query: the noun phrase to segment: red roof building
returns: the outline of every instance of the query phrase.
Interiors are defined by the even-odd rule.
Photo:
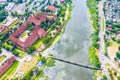
[[[107,30],[110,31],[113,29],[110,27],[108,27]]]
[[[47,36],[47,34],[45,30],[38,27],[42,21],[43,22],[46,21],[47,18],[45,14],[41,13],[41,14],[34,15],[28,18],[28,21],[24,22],[20,28],[14,33],[10,36],[9,40],[13,41],[15,43],[23,49],[21,50],[25,50],[24,51],[29,47],[39,38],[43,38]],[[31,33],[30,35],[24,42],[20,41],[18,37],[26,30],[27,25],[28,25],[32,22],[35,24],[34,29]]]
[[[45,38],[43,37],[47,36],[47,34],[45,30],[43,29],[39,29],[38,32],[38,34],[40,38]]]
[[[12,65],[15,60],[15,58],[13,56],[5,62],[0,68],[0,76]]]
[[[56,10],[55,6],[48,6],[47,9],[49,9],[51,11],[56,11]]]
[[[4,32],[3,33],[8,31],[10,29],[6,26],[0,25],[0,32]]]
[[[28,18],[29,23],[30,22],[32,22],[37,26],[39,26],[41,22],[47,21],[46,20],[46,15],[41,13],[41,14],[34,15]]]

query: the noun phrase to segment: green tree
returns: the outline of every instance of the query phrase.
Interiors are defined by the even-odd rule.
[[[104,74],[103,76],[103,80],[107,80],[107,78]]]
[[[27,50],[28,54],[31,54],[37,49],[33,46],[29,47]]]
[[[41,61],[46,62],[46,61],[45,57],[41,57]]]
[[[118,50],[120,50],[120,44],[118,47]]]
[[[11,52],[16,56],[19,56],[19,53],[15,50]]]
[[[116,55],[116,57],[120,59],[120,52],[117,52]]]
[[[4,10],[0,10],[0,22],[4,21],[8,15],[8,13]]]
[[[118,80],[120,80],[120,76],[118,76]]]
[[[2,49],[0,47],[0,53],[2,53]]]

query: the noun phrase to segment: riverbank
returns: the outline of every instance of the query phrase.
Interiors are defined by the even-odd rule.
[[[72,8],[72,3],[70,3],[68,6],[69,6],[69,7],[67,7],[68,9],[67,13],[65,14],[65,17],[67,17],[67,19],[65,20],[63,25],[61,25],[62,29],[61,32],[59,34],[55,35],[55,37],[47,44],[43,50],[40,51],[41,54],[43,52],[46,50],[52,47],[59,41],[63,33],[64,33],[65,27],[70,18],[71,12],[72,9],[69,9],[69,8]],[[40,78],[43,79],[44,78],[44,72],[43,72],[44,68],[46,68],[46,67],[52,67],[51,64],[53,64],[54,63],[54,60],[49,58],[46,58],[50,53],[47,53],[47,56],[46,55],[44,56],[46,58],[46,62],[45,65],[42,66],[42,68],[40,69],[41,74],[40,74],[35,77],[34,77],[34,79],[40,79]],[[32,71],[30,71],[25,75],[25,77],[29,75],[32,73]],[[45,55],[43,54],[42,56]],[[69,16],[68,15],[69,14]],[[55,66],[53,65],[53,66]],[[70,7],[71,6],[71,7]],[[68,17],[69,17],[69,18]],[[46,54],[46,53],[45,53]]]
[[[65,31],[66,25],[70,19],[71,18],[71,14],[72,8],[73,8],[72,3],[68,3],[70,4],[67,4],[67,9],[65,15],[65,20],[63,25],[61,25],[62,29],[60,33],[55,36],[47,45],[43,50],[40,51],[42,52],[46,50],[46,49],[50,48],[51,45],[52,47],[55,46],[55,45],[60,39],[64,33]]]
[[[99,48],[99,41],[98,43],[99,39],[99,22],[98,24],[99,20],[98,12],[98,8],[97,5],[98,7],[98,2],[94,0],[87,0],[87,5],[89,9],[90,21],[91,24],[94,31],[93,32],[91,36],[91,44],[89,48],[89,59],[90,61],[89,62],[94,66],[100,68],[101,64],[100,65],[99,59],[97,55],[97,52]],[[94,71],[94,75],[95,73],[94,77],[93,75],[94,79],[96,79],[96,75],[97,71]]]

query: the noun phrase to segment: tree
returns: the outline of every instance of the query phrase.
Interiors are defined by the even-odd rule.
[[[118,76],[118,80],[120,80],[120,76]]]
[[[11,52],[16,56],[19,56],[19,53],[15,50]]]
[[[33,46],[29,47],[27,50],[28,54],[31,54],[37,49]]]
[[[107,80],[107,78],[104,74],[103,76],[103,79],[101,80]]]
[[[120,59],[120,52],[117,52],[116,55],[116,57]]]
[[[0,22],[4,21],[8,15],[8,13],[4,10],[0,10]]]
[[[120,46],[118,46],[118,50],[120,50]]]
[[[2,53],[2,49],[0,47],[0,53]]]
[[[51,38],[52,37],[47,36],[49,37],[44,38],[43,41],[44,44],[48,44],[50,42]]]
[[[120,44],[120,40],[117,40],[117,43]]]
[[[16,12],[12,12],[11,14],[13,17],[17,17],[18,15],[19,14],[15,11]]]
[[[12,0],[16,3],[22,3],[22,0]]]
[[[117,76],[117,72],[115,71],[114,70],[114,75]]]
[[[45,57],[41,57],[41,61],[43,62],[47,62],[46,61]]]

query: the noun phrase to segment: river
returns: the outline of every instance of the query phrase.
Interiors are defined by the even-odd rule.
[[[88,51],[90,44],[90,35],[92,31],[92,29],[90,25],[88,10],[86,3],[86,0],[73,0],[73,8],[71,18],[68,23],[67,23],[65,32],[62,36],[62,37],[59,42],[55,45],[55,49],[52,52],[54,55],[55,56],[61,59],[67,60],[81,64],[86,65],[90,64],[89,63],[88,55]],[[92,71],[90,70],[79,67],[72,65],[57,61],[56,62],[54,67],[47,68],[44,70],[45,74],[49,76],[49,80],[92,80]]]

